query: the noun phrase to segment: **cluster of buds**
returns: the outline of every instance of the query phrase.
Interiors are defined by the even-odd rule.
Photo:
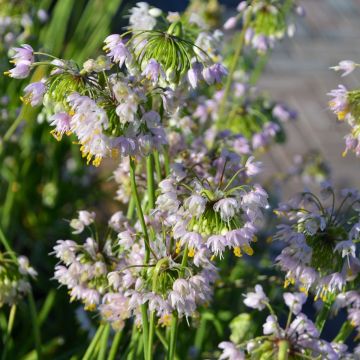
[[[260,53],[265,53],[274,46],[275,41],[283,38],[287,33],[290,38],[294,35],[295,31],[294,17],[297,15],[304,16],[304,9],[293,1],[286,1],[278,0],[274,1],[266,0],[259,1],[241,1],[237,7],[237,14],[229,18],[224,25],[224,30],[229,30],[235,28],[237,24],[242,20],[243,27],[246,27],[245,39],[246,43],[250,45]]]
[[[30,266],[29,261],[25,256],[20,256],[16,259],[8,253],[0,253],[0,309],[4,304],[11,306],[15,304],[32,289],[29,280],[37,276],[37,272]]]

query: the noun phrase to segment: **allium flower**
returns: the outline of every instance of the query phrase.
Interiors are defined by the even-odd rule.
[[[305,303],[307,298],[305,294],[301,293],[284,293],[283,295],[285,303],[289,308],[291,312],[293,312],[297,316],[300,312],[304,303]]]
[[[353,72],[358,65],[354,61],[348,60],[342,60],[344,61],[340,61],[338,65],[329,68],[337,71],[343,71],[342,77],[349,75],[352,71]]]
[[[51,134],[59,141],[61,140],[63,135],[66,134],[66,135],[70,135],[71,131],[71,117],[68,113],[64,112],[60,112],[51,116],[49,119],[51,121],[50,125],[55,127],[55,129],[51,131]]]
[[[202,74],[206,82],[210,85],[214,83],[219,83],[223,80],[221,79],[226,76],[228,72],[227,69],[221,64],[218,63],[214,64],[209,67],[205,67],[202,72]]]
[[[145,76],[153,82],[153,84],[157,84],[160,78],[165,78],[165,74],[160,64],[154,59],[150,59],[145,68],[142,74],[143,75]]]
[[[126,47],[120,35],[116,34],[111,34],[113,35],[108,36],[104,41],[106,45],[105,45],[104,49],[108,52],[106,56],[111,57],[114,62],[119,64],[119,67],[122,67],[126,60],[130,60],[131,59],[131,55],[129,51]]]
[[[39,105],[43,100],[44,94],[46,90],[46,86],[45,86],[44,82],[40,81],[40,82],[31,83],[24,88],[25,96],[24,94],[23,101],[26,103],[30,103],[32,107],[33,106]]]
[[[266,296],[261,285],[257,284],[255,287],[255,292],[250,292],[245,295],[244,304],[248,306],[255,309],[262,310],[266,307],[266,303],[270,302],[269,301],[269,300]]]
[[[218,346],[221,350],[222,348],[222,353],[220,357],[219,356],[219,360],[245,360],[245,356],[244,352],[240,350],[231,342],[221,342]]]
[[[334,206],[326,207],[314,193],[305,192],[295,200],[284,205],[279,210],[279,214],[288,217],[294,225],[281,225],[274,238],[284,241],[288,244],[277,258],[278,263],[282,270],[286,272],[285,287],[292,283],[298,285],[301,291],[306,293],[311,289],[315,295],[315,299],[320,298],[325,301],[329,298],[345,290],[349,282],[358,275],[359,270],[355,264],[356,260],[356,247],[352,240],[353,235],[357,230],[357,215],[353,216],[352,203],[356,204],[359,200],[358,195],[351,199],[345,195],[338,210]],[[335,193],[329,184],[323,184],[329,194],[326,199],[335,204]]]

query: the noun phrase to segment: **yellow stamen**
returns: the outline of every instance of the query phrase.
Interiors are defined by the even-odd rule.
[[[240,257],[242,257],[242,255],[240,247],[234,247],[234,250],[233,251],[235,256]]]
[[[194,248],[189,248],[188,255],[190,257],[194,257],[195,253],[195,252]]]

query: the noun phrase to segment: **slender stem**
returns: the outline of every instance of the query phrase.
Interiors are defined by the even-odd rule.
[[[164,154],[163,152],[164,160],[165,174],[167,177],[170,173],[170,166],[169,151],[168,147],[165,147]]]
[[[137,331],[136,330],[136,323],[134,322],[133,324],[131,336],[130,344],[128,348],[129,354],[128,352],[127,360],[133,360],[135,359],[136,345],[139,335]]]
[[[354,328],[350,321],[346,320],[343,324],[337,335],[333,340],[333,342],[338,343],[344,343],[346,340],[350,335],[353,332]]]
[[[154,174],[154,162],[153,155],[151,154],[149,155],[148,155],[146,159],[147,175],[147,181],[148,201],[149,209],[153,209],[155,206],[155,195]]]
[[[1,228],[0,229],[0,240],[6,250],[12,259],[13,260],[17,263],[17,258],[15,253],[10,245]]]
[[[229,73],[227,77],[223,96],[220,104],[218,117],[217,124],[218,128],[223,119],[225,112],[226,105],[227,99],[229,95],[233,79],[234,74],[236,70],[239,59],[244,45],[246,32],[251,18],[252,10],[249,8],[244,20],[243,27],[240,33],[239,38],[236,45],[235,50],[230,67]]]
[[[149,238],[148,233],[140,200],[137,187],[135,175],[135,163],[134,159],[130,156],[130,176],[131,180],[132,196],[134,197],[137,211],[142,230],[144,236],[145,250],[145,264],[149,264],[150,255],[151,247],[150,249]]]
[[[131,196],[130,201],[128,207],[127,213],[127,217],[130,221],[132,219],[135,207],[135,201],[133,196]]]
[[[176,342],[178,325],[178,315],[174,313],[173,312],[172,322],[171,320],[170,337],[168,350],[167,359],[169,360],[173,360],[174,358],[176,346]]]
[[[316,318],[315,324],[320,333],[320,335],[324,327],[328,317],[330,313],[331,307],[331,303],[325,302],[324,301],[323,307],[319,313]]]
[[[35,344],[37,356],[37,360],[41,360],[42,356],[42,349],[41,340],[40,327],[39,325],[37,313],[35,301],[33,295],[31,288],[28,295],[30,313],[32,320]]]
[[[114,336],[110,350],[107,360],[115,360],[116,354],[118,350],[121,339],[122,339],[123,331],[117,331]]]
[[[14,322],[16,313],[16,306],[15,304],[11,307],[8,321],[7,332],[5,337],[4,346],[4,347],[2,355],[1,360],[5,360],[7,356],[8,344],[8,342],[10,338]]]
[[[82,359],[83,360],[89,360],[94,354],[95,347],[96,347],[100,339],[105,326],[104,325],[100,325],[97,330],[84,355]]]
[[[288,359],[288,355],[290,347],[290,345],[288,341],[286,340],[281,340],[278,345],[278,360],[286,360]]]
[[[148,347],[149,337],[149,324],[147,311],[147,307],[146,303],[141,305],[142,322],[143,334],[144,354],[144,359],[147,360],[149,359]]]
[[[100,345],[100,350],[97,359],[100,360],[105,360],[108,342],[108,340],[110,332],[110,324],[106,324],[102,334],[101,336]]]

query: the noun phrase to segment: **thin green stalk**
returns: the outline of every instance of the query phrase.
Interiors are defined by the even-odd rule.
[[[178,325],[178,316],[177,314],[173,314],[172,320],[171,322],[170,335],[168,351],[167,358],[169,360],[173,360],[175,355],[176,344]]]
[[[9,316],[8,322],[7,331],[4,343],[4,347],[1,359],[4,360],[5,360],[7,356],[8,346],[8,342],[10,338],[14,322],[16,313],[16,305],[12,305]]]
[[[38,319],[35,301],[33,295],[32,290],[30,290],[28,295],[29,303],[30,313],[32,320],[32,324],[33,328],[35,345],[36,349],[37,357],[38,360],[41,360],[42,356],[42,347],[41,342],[40,325]]]
[[[155,332],[158,338],[164,347],[167,352],[168,349],[168,345],[166,340],[162,333],[161,333],[159,329],[156,329]]]
[[[100,350],[98,355],[97,360],[105,360],[106,356],[107,347],[108,343],[108,340],[110,332],[110,323],[106,324],[101,336],[100,345]]]
[[[232,60],[226,82],[222,99],[220,104],[217,125],[219,127],[221,121],[222,121],[225,114],[226,104],[231,88],[232,83],[234,74],[236,70],[237,66],[244,44],[245,40],[245,36],[251,17],[252,11],[249,9],[244,21],[242,30],[241,31],[237,42]]]
[[[163,154],[164,158],[165,175],[168,176],[170,173],[170,164],[169,151],[168,147],[165,147],[165,150]]]
[[[117,331],[114,336],[113,339],[110,350],[107,360],[115,360],[116,354],[118,350],[122,338],[123,332],[124,331]]]
[[[149,238],[148,233],[140,200],[137,187],[135,175],[135,161],[131,156],[130,158],[130,176],[131,180],[132,196],[134,197],[137,211],[142,230],[144,236],[145,250],[145,265],[149,263],[151,248],[150,250]]]
[[[127,212],[127,217],[130,221],[132,219],[135,208],[135,201],[133,195],[132,197],[131,195],[130,200]]]
[[[207,323],[207,319],[203,317],[201,317],[200,324],[196,331],[195,342],[194,344],[196,349],[200,354],[201,352],[202,346],[204,338],[205,338]]]
[[[334,337],[333,342],[338,343],[344,343],[353,331],[354,329],[354,327],[349,320],[348,322],[348,320],[344,322],[339,332],[335,338]]]
[[[17,258],[15,253],[10,245],[1,228],[0,229],[0,240],[3,245],[5,249],[12,259],[13,260],[17,263]]]
[[[131,338],[129,348],[130,349],[129,353],[127,357],[127,360],[133,360],[135,359],[136,345],[139,335],[137,331],[136,330],[136,325],[134,321],[131,336]]]
[[[286,340],[281,340],[278,345],[278,360],[287,360],[289,356],[290,345],[288,341]]]
[[[144,354],[144,359],[147,360],[149,359],[148,347],[149,335],[149,324],[147,310],[147,306],[146,304],[142,304],[141,306],[142,322],[143,334]]]
[[[89,360],[94,354],[94,350],[100,339],[105,326],[103,325],[99,325],[98,329],[90,343],[82,359],[83,360]]]
[[[324,303],[323,307],[319,313],[316,318],[315,324],[321,335],[321,333],[324,327],[328,317],[330,313],[332,303],[325,302]]]
[[[147,177],[147,183],[148,201],[149,209],[153,209],[155,206],[155,194],[154,173],[154,162],[153,155],[151,154],[149,155],[148,155],[146,159]]]

